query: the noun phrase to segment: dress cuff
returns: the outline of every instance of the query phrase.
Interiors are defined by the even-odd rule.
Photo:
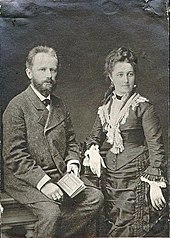
[[[38,182],[37,187],[38,190],[42,190],[40,189],[50,180],[52,179],[47,175],[46,175]]]
[[[166,187],[166,183],[164,182],[158,181],[160,182],[151,181],[146,178],[142,176],[141,175],[141,179],[140,177],[141,181],[148,183],[150,186],[159,186],[157,187],[165,188]]]
[[[94,147],[99,148],[99,144],[96,142],[91,142],[91,143],[87,145],[87,150],[89,150]]]
[[[90,150],[86,150],[90,152],[95,150],[99,151],[99,145],[95,144],[92,144],[90,148],[88,149]]]
[[[154,168],[150,166],[148,166],[148,168],[143,172],[142,177],[143,177],[149,180],[149,181],[160,182],[166,182],[166,180],[162,174],[161,170],[159,169],[161,168]]]
[[[79,168],[79,173],[81,170],[81,166],[79,161],[77,160],[70,160],[67,162],[67,166],[71,165],[72,164],[77,164]]]

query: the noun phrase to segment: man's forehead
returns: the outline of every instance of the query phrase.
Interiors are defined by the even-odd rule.
[[[49,53],[41,52],[39,53],[38,53],[34,56],[33,61],[33,65],[35,64],[39,64],[48,63],[52,62],[56,64],[58,63],[58,59],[53,55]]]

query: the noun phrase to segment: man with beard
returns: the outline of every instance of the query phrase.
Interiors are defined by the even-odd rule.
[[[80,168],[80,159],[78,146],[75,139],[75,135],[67,109],[61,100],[52,94],[56,86],[56,82],[58,59],[55,50],[46,46],[37,46],[30,51],[26,62],[26,73],[30,81],[29,87],[11,100],[6,109],[3,116],[3,148],[5,189],[7,193],[33,211],[39,220],[35,225],[35,230],[34,237],[38,238],[67,237],[85,237],[83,230],[95,217],[96,213],[100,210],[103,200],[103,196],[100,191],[91,184],[87,179],[82,176],[82,179],[86,185],[86,189],[73,199],[68,198],[57,185],[57,181],[62,177],[64,173],[72,171],[77,176],[79,176]]]

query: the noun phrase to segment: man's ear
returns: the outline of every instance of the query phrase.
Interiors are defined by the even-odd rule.
[[[26,69],[25,71],[29,79],[32,79],[32,73],[31,69],[27,68]]]

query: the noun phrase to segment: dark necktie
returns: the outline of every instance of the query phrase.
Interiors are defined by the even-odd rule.
[[[49,104],[50,106],[50,100],[48,99],[44,99],[42,102],[45,106],[46,108]]]
[[[120,96],[116,94],[116,98],[119,100],[121,100],[123,96]]]

